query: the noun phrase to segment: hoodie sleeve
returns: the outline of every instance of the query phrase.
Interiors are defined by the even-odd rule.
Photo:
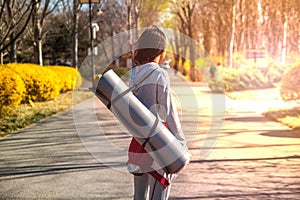
[[[159,116],[160,117],[162,121],[166,122],[169,128],[169,129],[187,150],[187,146],[185,137],[182,130],[175,101],[173,97],[172,92],[170,88],[169,78],[167,73],[163,71],[159,77],[158,78],[157,89],[157,93],[156,95],[159,106],[158,110]]]

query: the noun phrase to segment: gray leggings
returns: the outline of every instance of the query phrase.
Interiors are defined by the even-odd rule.
[[[150,174],[144,173],[143,175],[139,176],[134,176],[134,200],[167,200],[170,192],[170,189],[171,185],[170,185],[166,188],[163,187],[160,182],[153,178]]]

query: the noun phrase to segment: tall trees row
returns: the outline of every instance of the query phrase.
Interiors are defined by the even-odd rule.
[[[226,58],[226,64],[232,66],[232,54],[235,52],[244,52],[250,49],[264,49],[268,55],[285,62],[287,52],[290,54],[300,54],[300,25],[299,21],[300,17],[300,0],[271,0],[267,1],[259,0],[250,1],[244,0],[213,0],[209,1],[203,0],[175,0],[174,3],[178,6],[173,6],[178,22],[178,27],[184,31],[188,30],[193,33],[187,35],[200,42],[209,53],[219,55]],[[194,7],[194,10],[189,9]]]
[[[183,33],[191,38],[199,44],[211,55],[218,56],[223,64],[233,67],[237,67],[234,61],[234,55],[245,55],[252,50],[265,52],[265,56],[269,56],[274,59],[284,62],[291,60],[293,61],[295,57],[300,57],[300,0],[268,0],[270,1],[258,0],[251,1],[245,0],[174,0],[162,2],[168,2],[168,8],[161,11],[159,16],[164,19],[163,25]],[[191,62],[193,67],[197,52],[194,52],[191,44],[185,44],[185,48],[174,48],[178,54],[184,54]],[[182,43],[181,39],[175,37],[174,44]],[[175,56],[175,66],[177,65],[178,56]],[[293,55],[293,59],[286,60]],[[192,73],[190,78],[194,80]]]
[[[92,5],[93,22],[97,23],[100,28],[97,33],[96,44],[120,32],[130,29],[144,27],[155,24],[178,31],[198,42],[208,53],[222,57],[224,64],[234,66],[233,57],[235,52],[244,53],[251,49],[263,49],[269,55],[284,62],[291,54],[300,55],[300,0],[255,0],[251,1],[245,0],[175,0],[169,1],[165,0],[158,2],[154,0],[98,0],[100,2]],[[0,47],[1,57],[6,61],[29,61],[41,64],[48,62],[53,63],[58,59],[70,60],[74,66],[79,65],[88,51],[90,34],[89,25],[88,6],[81,4],[79,0],[0,0]],[[189,57],[193,63],[193,54],[197,54],[187,43],[185,48],[178,49]],[[174,50],[181,39],[174,37]]]
[[[89,12],[87,4],[82,4],[80,0],[0,0],[0,42],[1,62],[13,62],[17,61],[22,62],[33,62],[41,65],[46,64],[54,64],[60,61],[64,63],[67,61],[74,66],[78,66],[83,59],[87,55],[90,41],[89,22]],[[110,36],[126,29],[126,13],[121,1],[116,0],[108,1],[100,0],[92,5],[92,23],[98,23],[100,27],[97,37],[96,43],[101,41]]]
[[[5,0],[1,0],[0,3],[0,46],[1,62],[3,57],[8,53],[4,50],[10,49],[10,54],[9,56],[11,61],[16,61],[16,41],[25,31],[27,26],[30,22],[31,17],[34,11],[34,9],[37,3],[36,1],[27,1]]]

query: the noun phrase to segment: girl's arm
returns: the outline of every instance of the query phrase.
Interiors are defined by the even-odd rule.
[[[181,126],[175,101],[174,100],[171,92],[168,75],[165,73],[160,77],[157,86],[157,93],[159,108],[158,110],[161,120],[166,122],[169,128],[169,129],[174,135],[182,144],[183,146],[187,148],[186,140],[183,132]]]

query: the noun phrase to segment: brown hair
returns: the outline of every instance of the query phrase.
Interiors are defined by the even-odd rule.
[[[166,36],[163,31],[158,28],[159,27],[151,26],[144,31],[140,37],[137,42],[137,45],[134,56],[134,61],[135,65],[138,65],[150,62],[164,51],[166,47]]]

